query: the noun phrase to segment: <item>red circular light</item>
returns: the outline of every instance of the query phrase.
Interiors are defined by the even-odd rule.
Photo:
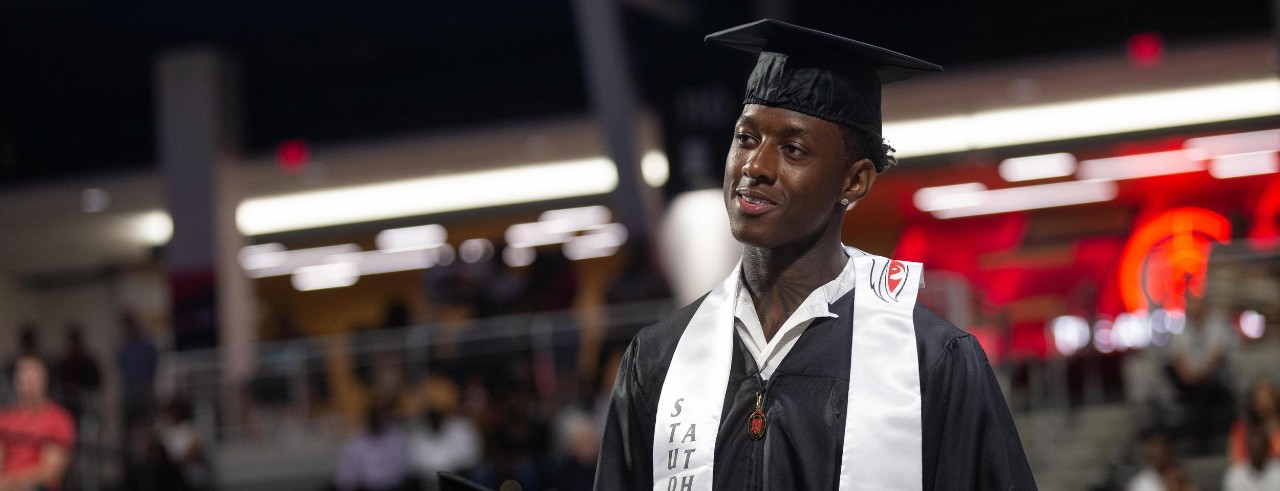
[[[1161,35],[1153,32],[1137,34],[1130,37],[1127,43],[1127,51],[1129,60],[1132,64],[1140,67],[1147,68],[1158,66],[1162,62],[1164,53],[1164,44]]]
[[[296,173],[302,171],[309,162],[310,154],[309,146],[305,140],[296,139],[283,142],[278,146],[276,153],[277,161],[279,165],[285,172],[292,173]]]

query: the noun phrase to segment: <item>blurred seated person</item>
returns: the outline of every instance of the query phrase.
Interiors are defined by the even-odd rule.
[[[374,404],[366,413],[366,423],[362,431],[344,444],[338,461],[335,479],[335,488],[340,491],[385,491],[409,489],[405,439],[400,429],[391,424],[391,404]]]
[[[76,441],[75,424],[69,412],[48,398],[48,371],[43,360],[34,356],[21,356],[14,363],[14,386],[17,397],[16,403],[0,411],[0,491],[59,490]]]
[[[588,414],[579,412],[561,420],[560,431],[564,454],[553,480],[558,491],[589,491],[593,489],[600,444],[600,436],[595,422]]]
[[[205,451],[204,438],[195,423],[192,404],[184,398],[168,402],[161,413],[157,430],[167,460],[178,468],[183,489],[202,490],[212,488],[212,473]]]
[[[1176,459],[1173,442],[1165,431],[1160,429],[1150,429],[1142,433],[1143,468],[1131,479],[1126,487],[1126,491],[1186,491],[1194,488],[1187,478],[1185,471]]]
[[[126,441],[124,471],[119,489],[134,491],[166,491],[181,490],[185,485],[180,467],[169,459],[164,445],[158,432],[155,428],[130,422]]]
[[[1223,491],[1275,491],[1280,490],[1280,459],[1276,458],[1273,452],[1272,440],[1264,428],[1250,425],[1246,430],[1247,461],[1233,463],[1223,477]]]
[[[1246,429],[1255,429],[1269,445],[1264,448],[1268,451],[1267,458],[1280,458],[1280,395],[1277,391],[1274,381],[1267,377],[1261,377],[1251,385],[1247,397],[1244,417],[1233,424],[1229,436],[1229,457],[1232,464],[1244,463],[1249,460],[1249,450]]]
[[[413,472],[427,489],[437,489],[437,476],[439,472],[463,473],[477,466],[482,458],[482,437],[475,424],[465,417],[456,414],[460,399],[458,387],[450,380],[442,376],[432,376],[427,379],[425,387],[425,408],[421,421],[411,427],[408,438],[408,460]]]
[[[1232,417],[1232,393],[1227,384],[1228,359],[1233,349],[1235,340],[1224,312],[1219,309],[1210,309],[1203,298],[1192,295],[1187,295],[1186,328],[1172,338],[1169,345],[1169,368],[1183,415],[1180,432],[1191,439],[1198,449],[1205,450],[1211,439],[1227,431]]]

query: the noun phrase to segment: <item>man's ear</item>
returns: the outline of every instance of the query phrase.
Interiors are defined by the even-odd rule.
[[[874,183],[877,175],[874,165],[871,160],[865,158],[857,161],[851,164],[847,171],[845,188],[843,192],[842,197],[849,200],[851,204],[855,203],[864,197]]]

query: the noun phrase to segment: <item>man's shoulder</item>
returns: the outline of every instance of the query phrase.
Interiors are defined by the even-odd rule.
[[[40,414],[40,418],[51,424],[62,425],[67,425],[74,426],[74,417],[70,411],[58,403],[52,401],[48,401],[41,407]]]
[[[917,303],[913,313],[916,335],[918,355],[923,369],[931,367],[942,357],[948,354],[958,342],[965,342],[972,339],[972,335],[966,332],[934,311]]]
[[[636,348],[645,350],[645,354],[650,354],[651,351],[668,352],[673,350],[691,321],[698,308],[706,297],[704,296],[678,309],[668,317],[658,322],[643,328],[636,334],[633,344]]]
[[[69,445],[75,440],[75,422],[73,416],[67,409],[52,401],[46,401],[39,409],[32,413],[15,404],[0,409],[0,432],[20,431],[51,439],[56,442]]]
[[[659,388],[681,337],[705,297],[705,296],[677,310],[665,319],[641,329],[632,340],[628,356],[633,370],[643,386],[650,388]]]
[[[61,418],[71,419],[71,413],[61,405],[51,400],[45,400],[38,408],[34,410],[34,414],[40,418],[62,419]],[[14,403],[0,408],[0,417],[4,417],[9,418],[22,416],[23,414],[32,415],[32,410],[23,408],[19,403]]]

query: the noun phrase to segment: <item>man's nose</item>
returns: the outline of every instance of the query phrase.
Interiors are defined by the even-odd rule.
[[[776,170],[776,162],[762,146],[747,153],[742,169],[743,175],[755,181],[772,182],[775,176]]]

